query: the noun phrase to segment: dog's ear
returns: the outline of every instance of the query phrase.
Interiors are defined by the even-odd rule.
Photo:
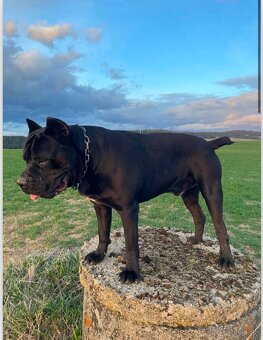
[[[35,122],[29,119],[26,119],[28,126],[29,130],[29,134],[36,130],[41,128],[42,127]]]
[[[69,128],[67,124],[60,120],[55,118],[48,117],[47,120],[46,126],[45,133],[51,136],[57,140],[63,143],[64,143],[68,140],[69,134]]]

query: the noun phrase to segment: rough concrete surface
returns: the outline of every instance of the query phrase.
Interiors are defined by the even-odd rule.
[[[111,339],[166,339],[231,339],[246,340],[259,325],[260,279],[259,272],[253,262],[232,247],[236,265],[230,269],[221,269],[217,264],[219,252],[218,241],[208,238],[200,245],[190,245],[187,241],[189,234],[169,228],[145,228],[139,230],[140,258],[140,265],[143,281],[132,284],[120,284],[118,275],[125,265],[125,252],[123,231],[119,230],[112,233],[112,243],[104,260],[99,265],[88,265],[85,261],[86,254],[96,249],[98,241],[98,236],[85,243],[81,250],[80,269],[80,279],[84,288],[83,329],[83,338],[91,340],[96,339],[106,340]],[[253,340],[258,339],[253,334]]]

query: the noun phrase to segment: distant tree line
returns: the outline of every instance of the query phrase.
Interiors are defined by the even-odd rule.
[[[261,138],[261,132],[259,131],[255,131],[237,130],[231,130],[233,131],[215,132],[191,132],[189,133],[200,137],[206,139],[212,139],[218,137],[226,136],[234,138],[247,139],[251,139],[260,140]]]
[[[228,136],[234,138],[251,139],[255,139],[260,140],[261,136],[261,132],[259,131],[234,130],[230,131],[218,132],[187,132],[185,133],[190,134],[198,136],[205,139],[212,139],[218,137],[224,136]],[[6,149],[22,149],[24,146],[25,141],[26,137],[20,136],[3,136],[3,148]],[[143,133],[158,132],[163,133],[168,131],[166,130],[162,130],[158,129],[160,130],[137,130],[134,132]],[[172,132],[176,132],[174,131],[169,131]]]
[[[26,137],[20,136],[4,136],[3,139],[3,148],[6,149],[22,149],[24,146],[25,141]]]
[[[251,139],[256,139],[260,140],[261,136],[261,132],[259,131],[236,130],[230,130],[232,131],[214,132],[184,132],[187,134],[193,135],[206,139],[211,139],[219,137],[226,136],[234,138]],[[134,132],[142,133],[146,133],[157,132],[161,133],[168,132],[178,132],[176,131],[171,131],[159,129],[158,130],[154,130],[148,129],[150,130],[137,130]]]

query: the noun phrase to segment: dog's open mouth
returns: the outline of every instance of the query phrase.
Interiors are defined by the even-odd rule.
[[[46,198],[52,198],[54,197],[66,189],[68,185],[68,176],[64,176],[59,180],[57,185],[53,191],[42,195],[40,195],[30,194],[30,198],[31,200],[35,200],[39,198],[39,197]]]

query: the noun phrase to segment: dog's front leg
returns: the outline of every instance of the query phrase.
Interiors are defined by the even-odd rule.
[[[125,240],[126,254],[126,266],[124,270],[120,274],[120,281],[123,283],[127,281],[133,283],[136,279],[140,280],[139,257],[138,232],[138,222],[139,204],[135,203],[130,206],[125,208],[119,212],[120,214],[124,229]]]
[[[110,237],[110,230],[112,218],[112,208],[104,206],[98,205],[94,203],[94,207],[96,212],[98,224],[99,242],[98,246],[96,250],[88,254],[87,255],[85,259],[90,263],[96,264],[102,261],[104,258],[107,251],[108,246],[111,242]]]

